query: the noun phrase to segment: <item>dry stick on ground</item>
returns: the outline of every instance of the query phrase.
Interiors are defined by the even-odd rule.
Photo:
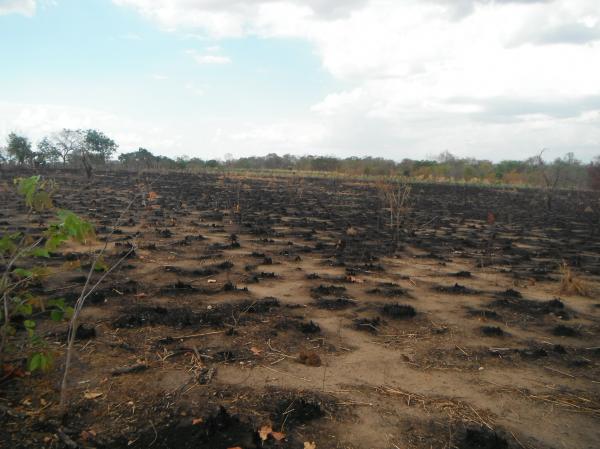
[[[433,409],[447,413],[451,421],[457,419],[467,422],[472,422],[486,427],[493,431],[494,417],[490,412],[486,412],[482,418],[483,411],[478,412],[469,404],[461,400],[443,397],[430,397],[419,394],[385,386],[375,387],[375,391],[381,394],[392,396],[402,396],[407,398],[406,406],[421,404],[424,410]]]
[[[221,334],[226,332],[228,331],[212,331],[210,332],[200,333],[173,337],[174,340],[180,340],[192,338],[205,336],[217,334]]]
[[[95,256],[93,260],[80,295],[75,304],[73,315],[69,324],[68,335],[68,340],[65,364],[63,376],[61,383],[60,400],[59,405],[61,409],[65,408],[67,396],[67,384],[73,349],[76,333],[78,319],[86,299],[113,270],[134,251],[135,246],[132,246],[129,251],[107,270],[91,288],[87,290],[99,259],[103,256],[108,246],[108,244],[116,229],[120,224],[124,216],[130,209],[140,194],[138,191],[125,208],[117,218],[110,233],[106,239],[103,247]],[[160,175],[149,184],[149,187],[160,178]]]
[[[487,380],[487,382],[498,387],[493,393],[516,393],[530,400],[544,402],[570,410],[571,412],[584,413],[600,416],[600,396],[596,395],[589,398],[583,397],[573,393],[556,393],[552,394],[538,393],[533,393],[525,388],[518,388],[505,385],[501,385]]]

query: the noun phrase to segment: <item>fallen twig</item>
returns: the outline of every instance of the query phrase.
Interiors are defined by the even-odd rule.
[[[548,366],[544,366],[544,368],[550,371],[561,374],[568,377],[573,378],[573,379],[576,378],[575,376],[570,374]]]
[[[129,373],[138,372],[148,369],[148,365],[144,363],[138,363],[133,365],[119,368],[117,368],[111,371],[111,375],[116,376]]]
[[[285,375],[307,382],[311,382],[313,381],[309,379],[304,377],[296,376],[292,374],[269,367],[262,365],[257,365],[260,367],[276,373]]]

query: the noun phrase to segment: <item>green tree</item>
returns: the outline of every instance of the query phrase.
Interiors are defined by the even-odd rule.
[[[92,129],[88,129],[85,133],[84,142],[84,147],[85,149],[93,159],[96,159],[105,164],[117,150],[118,146],[113,140],[100,131]]]
[[[148,150],[140,147],[137,151],[127,153],[123,153],[118,156],[118,161],[126,166],[130,166],[150,168],[154,165],[156,165],[159,159],[155,156]]]
[[[19,164],[23,164],[32,160],[34,154],[31,148],[31,142],[26,137],[17,135],[13,132],[9,134],[7,141],[7,154],[12,158],[16,160]]]
[[[59,150],[55,147],[48,137],[44,137],[37,145],[38,150],[36,153],[36,162],[42,165],[46,163],[54,164],[59,162],[61,158],[61,154]]]

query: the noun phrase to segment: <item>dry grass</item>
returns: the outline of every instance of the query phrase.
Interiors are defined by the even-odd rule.
[[[450,421],[460,421],[484,426],[493,431],[495,415],[491,412],[482,410],[478,411],[469,404],[463,401],[454,398],[426,396],[412,392],[405,391],[395,388],[391,388],[387,386],[376,387],[376,393],[390,397],[404,398],[407,406],[418,406],[428,413],[435,412],[447,415]]]
[[[350,227],[346,229],[346,235],[351,236],[357,236],[358,234],[358,230],[355,228],[351,226]]]
[[[600,395],[589,392],[582,392],[554,391],[546,393],[535,393],[525,388],[519,388],[488,382],[500,388],[489,392],[500,394],[510,393],[519,395],[530,400],[548,404],[555,407],[559,407],[575,413],[582,413],[589,414],[600,417]]]
[[[562,294],[575,294],[586,297],[591,295],[590,289],[586,282],[576,276],[564,260],[559,267],[561,275],[560,287],[559,292]]]

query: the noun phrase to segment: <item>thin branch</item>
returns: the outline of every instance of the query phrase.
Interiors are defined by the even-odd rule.
[[[75,304],[73,315],[69,323],[67,351],[63,376],[61,383],[60,401],[59,406],[64,409],[67,398],[67,383],[76,333],[78,319],[86,299],[97,287],[105,278],[111,272],[125,259],[132,253],[135,248],[134,246],[104,273],[96,283],[88,290],[90,283],[98,261],[102,257],[106,250],[111,239],[124,216],[130,209],[140,194],[138,191],[133,197],[126,207],[117,218],[110,233],[106,239],[103,248],[95,255],[80,295]],[[148,185],[151,186],[162,176],[160,174]]]

